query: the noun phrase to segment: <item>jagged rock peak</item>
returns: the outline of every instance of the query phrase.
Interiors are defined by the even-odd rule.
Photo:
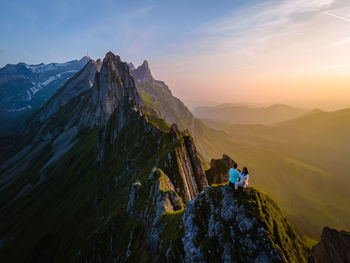
[[[96,75],[93,87],[93,95],[92,93],[93,102],[96,108],[96,116],[100,117],[105,121],[117,108],[125,114],[128,109],[131,109],[137,111],[141,114],[142,101],[136,88],[134,79],[126,62],[121,61],[120,57],[110,52],[108,52],[103,60],[100,71]]]
[[[150,69],[149,68],[148,61],[146,60],[144,60],[142,65],[140,65],[148,69],[149,71]]]
[[[146,82],[151,81],[153,80],[153,76],[152,76],[150,68],[147,60],[144,60],[143,64],[137,68],[132,71],[133,75],[139,83],[140,82]]]

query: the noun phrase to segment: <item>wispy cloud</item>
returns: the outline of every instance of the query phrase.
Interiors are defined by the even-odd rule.
[[[329,45],[334,44],[334,38],[327,38],[330,32],[328,27],[333,21],[322,16],[322,14],[347,21],[346,17],[335,15],[334,8],[343,8],[344,4],[339,4],[339,0],[304,0],[282,1],[269,0],[262,3],[247,7],[231,13],[229,16],[204,23],[200,26],[195,34],[196,38],[182,45],[183,49],[192,50],[192,55],[203,58],[207,56],[211,57],[215,54],[224,54],[228,57],[228,53],[232,55],[239,55],[248,59],[253,59],[260,56],[274,48],[282,50],[294,46],[300,42],[306,45],[314,41],[317,46],[311,47],[317,49],[328,41]],[[343,30],[345,32],[341,27],[330,33],[334,34]],[[321,34],[319,27],[325,26]],[[345,44],[347,40],[339,44]],[[350,2],[348,5],[350,9]]]
[[[350,18],[345,17],[341,16],[328,12],[321,12],[321,13],[329,16],[334,17],[347,22],[350,22]]]
[[[152,3],[147,6],[142,7],[126,14],[125,13],[125,17],[132,18],[130,17],[134,17],[144,14],[146,14],[153,10],[156,6],[154,3]]]
[[[174,71],[181,75],[182,80],[178,80],[179,86],[184,85],[183,93],[188,94],[183,78],[190,83],[191,89],[197,87],[200,94],[206,89],[211,97],[213,85],[222,98],[239,94],[258,97],[270,93],[282,97],[299,92],[298,96],[309,91],[307,85],[314,81],[313,86],[325,86],[332,82],[331,77],[342,74],[348,70],[350,57],[346,44],[350,43],[348,24],[338,22],[343,21],[348,22],[345,14],[350,12],[350,1],[336,0],[300,0],[286,1],[268,0],[259,4],[249,5],[242,9],[234,11],[225,17],[221,17],[204,23],[193,33],[193,38],[176,46],[172,46],[173,50],[177,50],[172,59],[167,58],[165,70]],[[178,61],[186,61],[185,66],[178,66]],[[334,47],[336,39],[339,47]],[[326,76],[330,78],[325,80]]]
[[[335,43],[336,46],[345,45],[346,44],[350,44],[350,37],[347,37]]]

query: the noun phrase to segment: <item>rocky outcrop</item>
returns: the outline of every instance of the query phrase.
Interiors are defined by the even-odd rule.
[[[126,119],[126,115],[132,110],[141,113],[141,108],[142,102],[136,88],[134,79],[131,74],[128,64],[126,62],[122,62],[119,56],[114,55],[112,52],[108,52],[104,58],[100,72],[97,73],[93,87],[91,100],[92,108],[96,110],[91,117],[93,119],[87,118],[86,125],[94,126],[95,125],[106,125],[109,118],[116,109],[118,109],[117,115],[115,117],[119,124],[119,130],[123,127]]]
[[[184,135],[184,133],[179,130],[176,124],[172,124],[170,128],[169,133],[173,138],[177,140],[179,146],[175,148],[175,150],[169,157],[165,166],[166,171],[169,175],[177,191],[182,197],[185,202],[194,198],[198,193],[203,191],[208,184],[202,163],[199,157],[199,155],[191,137]],[[182,178],[182,179],[179,183],[179,179],[173,176],[174,171],[179,172]]]
[[[205,192],[200,194],[192,201],[188,203],[183,217],[184,233],[182,240],[185,253],[186,262],[307,262],[308,249],[299,238],[273,200],[263,193],[254,189],[250,188],[245,191],[234,191],[229,185],[224,186],[207,188]]]
[[[224,161],[226,163],[227,167],[231,168],[231,167],[235,166],[233,165],[237,163],[228,156],[229,155],[223,154],[222,161]]]
[[[350,232],[343,231],[339,232],[331,228],[325,227],[322,234],[320,242],[312,248],[312,259],[317,263],[326,263],[330,262],[345,263],[350,262]]]
[[[192,168],[195,178],[197,187],[199,192],[202,192],[208,185],[208,184],[203,166],[198,154],[197,150],[195,146],[191,137],[187,136],[184,141],[190,160]]]
[[[224,154],[222,158],[223,159],[212,159],[210,162],[210,169],[209,169],[205,172],[209,185],[227,183],[229,178],[228,175],[229,169],[232,168],[235,162],[228,156]]]
[[[148,64],[147,60],[144,60],[143,64],[137,68],[135,69],[132,64],[131,62],[130,64],[130,68],[133,69],[132,73],[136,80],[136,81],[141,82],[148,82],[153,80],[153,79],[150,68]]]

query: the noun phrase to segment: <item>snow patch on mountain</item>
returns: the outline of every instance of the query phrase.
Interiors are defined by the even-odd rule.
[[[32,98],[30,93],[27,89],[26,93],[27,92],[29,102]]]
[[[47,86],[49,84],[53,81],[57,79],[57,77],[55,76],[50,76],[49,79],[45,80],[47,81],[42,82],[43,87],[44,86]]]
[[[72,65],[73,61],[69,61],[71,62],[59,63],[43,64],[43,63],[36,65],[26,65],[25,63],[25,67],[35,73],[41,73],[46,71],[55,70],[60,69],[58,68],[66,67]]]
[[[16,109],[11,109],[6,112],[19,112],[29,109],[33,108],[29,105],[26,105],[28,106],[18,108]]]

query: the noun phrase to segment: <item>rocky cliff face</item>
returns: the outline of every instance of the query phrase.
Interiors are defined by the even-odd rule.
[[[206,175],[209,185],[216,184],[220,184],[227,183],[229,179],[228,173],[230,168],[232,168],[235,162],[228,156],[224,154],[222,158],[223,159],[212,159],[210,162],[210,169],[206,170]]]
[[[316,263],[336,262],[341,263],[350,262],[350,233],[345,231],[338,232],[336,230],[325,227],[322,234],[320,242],[312,248],[312,258]]]
[[[100,72],[97,73],[93,87],[92,94],[92,106],[95,111],[94,116],[95,114],[94,120],[89,119],[86,124],[91,126],[96,125],[106,125],[110,116],[117,110],[118,114],[115,118],[119,121],[120,129],[124,124],[125,116],[131,108],[135,112],[141,113],[142,101],[136,89],[134,78],[131,75],[129,67],[126,62],[122,62],[119,56],[115,56],[112,52],[106,53]]]

